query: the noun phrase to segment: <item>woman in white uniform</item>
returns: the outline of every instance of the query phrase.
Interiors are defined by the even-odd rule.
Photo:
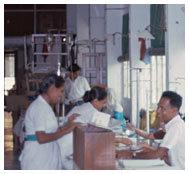
[[[74,122],[87,123],[91,123],[91,119],[92,119],[94,114],[101,111],[106,104],[107,100],[107,93],[106,89],[98,87],[92,87],[90,91],[86,91],[84,97],[83,95],[83,100],[85,103],[79,106],[75,106],[68,114],[65,121],[69,120],[69,119],[73,113],[76,113],[80,115],[74,120]],[[60,146],[62,162],[63,168],[68,169],[69,164],[69,160],[71,156],[73,153],[73,132],[67,134],[59,139],[58,142],[59,146]],[[126,138],[124,139],[120,138],[116,138],[115,141],[115,142],[119,143],[123,143],[127,145],[133,144],[132,143],[132,141]]]
[[[104,107],[107,100],[107,94],[106,89],[98,87],[95,87],[90,90],[91,91],[86,91],[85,95],[84,95],[83,99],[85,103],[79,106],[75,106],[68,114],[65,121],[69,120],[69,119],[73,113],[75,113],[79,114],[79,117],[76,118],[75,121],[83,123],[89,123],[91,120],[94,113],[101,111],[103,107]],[[72,132],[68,134],[59,139],[58,142],[60,146],[63,166],[67,163],[70,156],[73,152],[73,134]]]
[[[40,95],[34,100],[27,110],[25,118],[25,124],[27,140],[24,145],[24,148],[20,156],[21,165],[21,169],[26,170],[53,170],[62,169],[60,157],[60,153],[58,145],[56,140],[66,134],[72,131],[75,127],[80,124],[72,122],[78,115],[74,114],[69,118],[67,123],[63,128],[58,128],[58,125],[56,117],[52,109],[51,104],[55,104],[61,99],[62,93],[64,89],[64,81],[62,77],[55,75],[49,75],[44,78],[39,91]]]

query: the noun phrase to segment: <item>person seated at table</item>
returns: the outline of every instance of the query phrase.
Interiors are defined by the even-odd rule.
[[[134,153],[130,152],[129,150],[121,151],[117,151],[116,157],[119,158],[127,158],[148,159],[154,159],[159,158],[163,160],[168,164],[172,166],[175,166],[179,168],[184,170],[185,168],[185,126],[184,122],[180,117],[178,114],[182,103],[182,97],[178,94],[176,92],[170,91],[165,91],[162,95],[158,104],[157,112],[157,116],[161,119],[159,120],[164,123],[166,132],[165,136],[164,136],[160,145],[157,150],[149,150],[148,152]]]
[[[93,87],[90,91],[86,91],[84,97],[83,95],[83,100],[85,103],[79,106],[75,106],[68,114],[65,118],[65,122],[68,120],[71,115],[75,113],[79,114],[79,115],[74,121],[74,122],[87,123],[85,124],[90,123],[94,113],[99,112],[100,112],[105,105],[107,100],[107,93],[105,88],[97,87]],[[70,133],[60,138],[58,141],[61,151],[62,164],[63,166],[73,153],[73,132]],[[119,139],[116,141],[121,141],[125,143],[126,143],[126,140],[119,140]],[[131,143],[129,139],[128,142],[129,145]]]

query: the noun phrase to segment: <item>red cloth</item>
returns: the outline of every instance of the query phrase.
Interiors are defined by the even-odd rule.
[[[41,51],[44,53],[48,53],[48,47],[46,42],[46,38],[44,38],[43,50]],[[46,62],[46,59],[48,55],[43,55],[44,59],[44,62]]]
[[[145,39],[143,38],[139,38],[138,41],[141,42],[140,55],[140,60],[143,60],[146,52],[146,48]]]

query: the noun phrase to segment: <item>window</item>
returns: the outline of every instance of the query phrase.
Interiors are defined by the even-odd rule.
[[[12,89],[15,83],[15,54],[11,53],[5,53],[5,69],[4,76],[5,74],[4,83],[4,90],[6,96],[8,94],[8,90]]]
[[[65,34],[66,30],[66,4],[5,4],[4,7],[4,26],[5,36],[18,36],[29,35],[35,33],[47,33],[49,30],[56,29],[64,31]]]
[[[152,56],[151,59],[152,62],[150,66],[151,66],[151,87],[152,91],[151,98],[151,103],[157,103],[159,100],[162,94],[162,92],[166,90],[166,57],[164,56]]]
[[[156,105],[159,100],[161,96],[162,92],[166,90],[166,56],[151,56],[151,64],[145,66],[147,67],[141,70],[143,71],[140,73],[139,80],[139,98],[140,108],[146,108],[146,93],[148,90],[149,96],[149,103],[153,108],[154,110],[154,105]],[[128,61],[126,62],[124,62],[124,97],[126,98],[130,98],[130,83],[131,85],[130,78],[130,62]]]
[[[125,61],[124,64],[124,98],[130,98],[130,61]]]

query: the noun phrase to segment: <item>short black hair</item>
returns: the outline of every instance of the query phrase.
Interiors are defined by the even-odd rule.
[[[81,70],[80,66],[76,64],[73,64],[68,67],[68,71],[71,72],[81,71]]]
[[[180,95],[173,91],[166,91],[164,92],[163,93],[161,97],[162,98],[168,98],[170,100],[170,104],[172,107],[176,107],[178,110],[178,112],[182,104],[182,97]]]
[[[46,93],[49,88],[51,85],[55,85],[56,88],[59,88],[63,86],[65,82],[63,78],[62,77],[55,74],[50,74],[46,76],[40,84],[39,89],[39,93],[41,94]]]

